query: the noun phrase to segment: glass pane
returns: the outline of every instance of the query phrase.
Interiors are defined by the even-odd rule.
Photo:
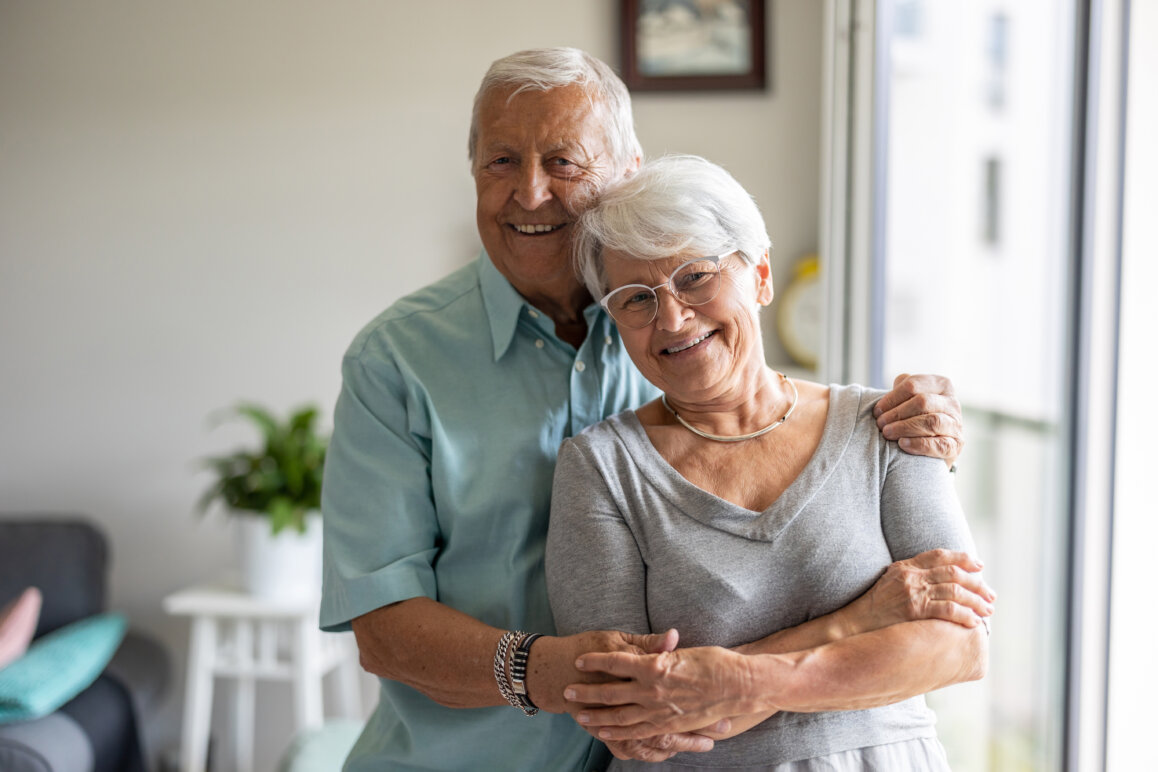
[[[956,482],[987,568],[986,577],[1000,595],[993,627],[989,676],[979,683],[952,687],[929,697],[940,718],[939,731],[955,771],[1060,769],[1063,724],[1066,548],[1065,420],[1069,230],[1073,10],[1070,3],[1044,0],[969,3],[899,0],[891,6],[888,68],[880,93],[887,95],[887,165],[884,207],[884,338],[878,343],[884,373],[933,372],[951,376],[966,411],[967,444]]]

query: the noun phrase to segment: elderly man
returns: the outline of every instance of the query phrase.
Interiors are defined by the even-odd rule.
[[[477,223],[484,251],[476,262],[395,303],[360,332],[346,352],[324,485],[325,571],[321,623],[325,630],[354,629],[363,667],[381,678],[380,703],[347,761],[347,769],[595,769],[606,752],[567,715],[562,689],[585,678],[572,666],[579,655],[593,651],[659,651],[661,638],[604,631],[556,637],[545,589],[543,561],[553,470],[559,443],[585,427],[656,396],[623,351],[615,328],[577,279],[570,260],[572,222],[606,184],[636,170],[641,158],[626,87],[605,64],[573,48],[521,52],[493,63],[475,98],[468,152],[477,189]],[[909,378],[885,402],[886,437],[910,436],[914,452],[954,458],[960,446],[959,408],[945,379]],[[666,758],[672,750],[707,750],[711,742],[696,735],[674,735],[616,750],[648,759]],[[517,630],[545,634],[541,639],[508,632]]]

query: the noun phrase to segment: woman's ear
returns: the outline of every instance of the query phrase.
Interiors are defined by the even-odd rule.
[[[755,272],[757,283],[757,302],[764,307],[770,304],[774,296],[774,291],[768,251],[766,249],[755,266]]]

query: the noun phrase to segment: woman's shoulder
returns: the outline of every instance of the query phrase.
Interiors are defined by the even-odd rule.
[[[610,446],[619,446],[632,443],[635,437],[642,429],[634,410],[629,409],[604,419],[583,429],[563,443],[588,451],[597,453]]]
[[[633,411],[628,410],[605,419],[584,429],[572,437],[563,441],[559,451],[555,475],[556,485],[561,480],[578,481],[587,484],[599,479],[612,490],[622,490],[625,480],[634,479],[653,463],[653,455],[648,452],[646,434]]]
[[[832,384],[828,386],[828,405],[824,435],[821,444],[825,456],[830,458],[841,457],[848,452],[876,454],[885,450],[887,442],[879,432],[873,410],[877,402],[886,392],[855,383],[845,384]]]
[[[877,403],[888,391],[865,386],[857,383],[847,384],[829,384],[830,411],[836,411],[838,415],[846,415],[858,422],[868,419],[875,423],[872,412]]]

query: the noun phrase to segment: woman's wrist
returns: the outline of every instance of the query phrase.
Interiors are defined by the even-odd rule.
[[[763,654],[749,658],[749,671],[746,676],[748,696],[743,715],[762,714],[770,715],[781,710],[796,686],[805,676],[809,650],[791,652]]]
[[[852,603],[835,611],[829,615],[829,620],[825,632],[826,642],[831,642],[854,636],[867,631],[870,627],[865,620],[861,618],[860,613],[863,603],[861,598]]]

